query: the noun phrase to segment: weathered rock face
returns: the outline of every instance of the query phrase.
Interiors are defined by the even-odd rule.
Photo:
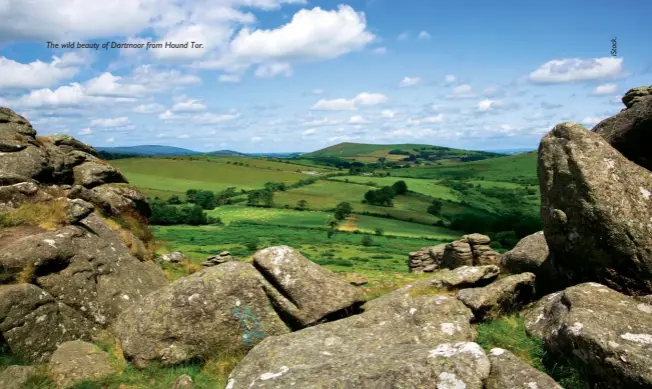
[[[489,246],[490,240],[488,236],[480,234],[470,234],[464,236],[459,240],[446,244],[423,248],[419,251],[410,253],[408,264],[411,272],[419,273],[426,272],[432,272],[440,268],[446,268],[453,269],[462,266],[471,266],[496,265],[500,264],[500,254],[496,252]]]
[[[6,108],[0,107],[0,169],[6,172],[40,180],[47,177],[52,174],[52,169],[49,165],[47,152],[39,145],[35,138],[36,132],[25,118]]]
[[[13,366],[9,366],[0,372],[0,388],[7,389],[23,389],[26,385],[29,379],[33,376],[37,374],[36,368],[31,366],[19,366],[15,365]]]
[[[61,344],[53,354],[49,363],[50,376],[59,388],[65,388],[81,381],[86,380],[99,379],[118,372],[116,368],[112,365],[108,354],[92,344],[81,341],[70,341]]]
[[[596,125],[592,131],[600,135],[617,150],[630,160],[647,169],[652,171],[652,159],[649,150],[646,146],[652,143],[652,86],[644,88],[635,88],[623,97],[623,102],[629,107],[616,115],[606,119]]]
[[[0,332],[14,354],[28,361],[38,363],[47,361],[52,353],[60,343],[71,340],[80,339],[89,339],[93,324],[73,309],[66,305],[55,300],[52,296],[35,285],[27,284],[17,284],[15,285],[0,285]]]
[[[183,253],[176,251],[177,252],[173,252],[162,254],[160,257],[163,262],[174,263],[180,263],[187,259],[187,258]]]
[[[561,123],[543,138],[539,147],[538,171],[541,189],[541,214],[545,235],[551,254],[550,262],[567,284],[574,284],[585,281],[597,281],[624,292],[634,294],[652,293],[652,173],[625,158],[598,135],[577,124]]]
[[[92,214],[74,226],[67,226],[55,231],[30,234],[24,237],[6,242],[0,239],[0,267],[4,270],[5,282],[16,281],[17,277],[22,277],[21,281],[34,283],[44,290],[100,327],[106,327],[122,311],[147,294],[167,284],[167,280],[161,270],[152,262],[140,262],[125,245],[114,231],[98,216]]]
[[[501,259],[501,266],[507,271],[513,274],[517,274],[525,272],[531,272],[536,275],[541,266],[548,257],[549,252],[546,240],[543,231],[540,231],[523,238],[518,243],[513,249],[504,254]]]
[[[209,268],[176,281],[171,284],[152,293],[120,315],[115,325],[114,330],[127,357],[140,367],[146,366],[149,361],[159,361],[165,364],[175,364],[197,357],[209,357],[218,352],[248,350],[265,337],[283,334],[290,331],[276,313],[265,291],[263,278],[250,263],[229,262],[218,266]]]
[[[512,388],[535,389],[564,389],[552,379],[552,378],[524,362],[507,350],[499,348],[495,348],[489,351],[489,359],[491,366],[490,374],[485,384],[485,389],[505,389]]]
[[[583,283],[544,297],[526,314],[526,329],[529,335],[541,338],[548,349],[554,353],[570,358],[587,366],[588,370],[594,381],[604,388],[624,388],[639,389],[652,387],[652,353],[649,348],[652,343],[652,306],[638,301],[599,284],[593,283]]]
[[[292,387],[294,383],[306,389],[349,388],[399,388],[412,389],[429,387],[452,388],[483,388],[483,380],[489,375],[489,365],[486,355],[479,345],[471,342],[475,337],[475,332],[469,324],[471,312],[452,296],[417,296],[400,301],[393,300],[376,306],[362,314],[305,329],[286,335],[268,338],[255,347],[234,370],[230,376],[227,389],[252,388],[281,388]]]
[[[495,280],[499,276],[500,270],[497,266],[491,265],[474,267],[465,266],[452,270],[444,269],[434,274],[433,277],[411,283],[395,291],[367,302],[364,306],[365,309],[369,309],[378,304],[384,304],[388,301],[401,301],[407,298],[418,295],[435,295],[441,292],[463,288],[484,286]]]
[[[485,287],[462,289],[457,294],[457,298],[472,310],[477,320],[490,319],[494,319],[498,317],[518,310],[532,300],[535,294],[535,275],[531,273],[521,273],[523,274],[509,276],[494,282]]]
[[[71,198],[78,198],[92,203],[106,215],[117,216],[126,213],[136,213],[147,217],[151,216],[151,208],[144,195],[132,186],[125,184],[103,184],[105,185],[95,186],[91,190],[79,185],[73,186],[68,196]]]
[[[254,266],[274,288],[268,288],[267,292],[274,301],[276,306],[300,326],[311,325],[339,312],[348,309],[354,310],[364,302],[364,297],[360,290],[351,285],[332,272],[308,260],[296,250],[287,246],[279,246],[263,249],[254,254]]]

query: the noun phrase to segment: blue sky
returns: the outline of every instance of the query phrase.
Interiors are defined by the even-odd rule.
[[[368,143],[420,143],[472,149],[536,148],[542,136],[560,121],[580,122],[588,128],[623,108],[620,98],[631,87],[652,84],[652,29],[649,24],[652,2],[592,0],[525,2],[521,0],[481,1],[367,0],[345,1],[275,0],[119,0],[96,2],[77,0],[0,0],[0,104],[27,116],[40,134],[68,133],[94,146],[120,146],[144,144],[172,145],[203,151],[230,149],[246,152],[310,151],[344,141]],[[102,43],[195,42],[202,48],[152,49],[101,49]],[[101,48],[47,49],[47,41],[97,43]],[[617,57],[611,54],[611,39],[617,37]]]

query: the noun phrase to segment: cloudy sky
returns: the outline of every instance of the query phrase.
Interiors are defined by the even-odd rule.
[[[544,2],[465,0],[183,0],[0,0],[0,104],[25,115],[41,134],[68,133],[94,146],[153,144],[171,145],[203,151],[230,149],[247,152],[310,151],[344,141],[375,143],[419,143],[474,149],[536,148],[542,135],[561,121],[575,121],[589,127],[624,108],[619,98],[631,87],[652,84],[652,29],[649,24],[652,2],[640,0],[551,0]],[[145,49],[146,44],[195,42],[202,47]],[[47,42],[69,43],[99,44],[99,48],[48,48]],[[143,49],[101,48],[107,42],[145,44]],[[613,37],[617,37],[617,57],[611,54]]]

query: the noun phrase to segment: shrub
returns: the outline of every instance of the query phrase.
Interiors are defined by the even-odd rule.
[[[364,235],[361,240],[361,244],[364,246],[368,247],[373,245],[375,243],[370,235]]]

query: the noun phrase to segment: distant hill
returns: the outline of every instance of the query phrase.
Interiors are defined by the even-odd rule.
[[[107,153],[116,154],[121,154],[145,156],[168,156],[175,155],[173,156],[188,155],[198,155],[203,153],[178,147],[157,145],[139,145],[137,146],[111,147],[96,147],[96,150]]]
[[[204,155],[217,156],[239,156],[244,157],[249,156],[246,154],[231,150],[217,150],[219,151],[215,151],[204,153],[202,154]]]
[[[286,153],[249,153],[246,155],[250,156],[257,157],[280,158],[293,158],[302,154],[303,153],[297,152],[290,152]]]
[[[453,160],[464,161],[477,160],[496,157],[502,154],[491,152],[466,150],[421,144],[373,144],[351,143],[342,143],[309,153],[300,155],[302,159],[321,159],[336,158],[367,163],[371,163],[378,162],[382,157],[386,162],[395,161],[412,161],[419,160],[428,161]]]
[[[516,148],[512,149],[508,149],[488,150],[482,150],[484,151],[502,154],[510,155],[529,152],[533,151],[537,151],[536,150],[535,148]]]

